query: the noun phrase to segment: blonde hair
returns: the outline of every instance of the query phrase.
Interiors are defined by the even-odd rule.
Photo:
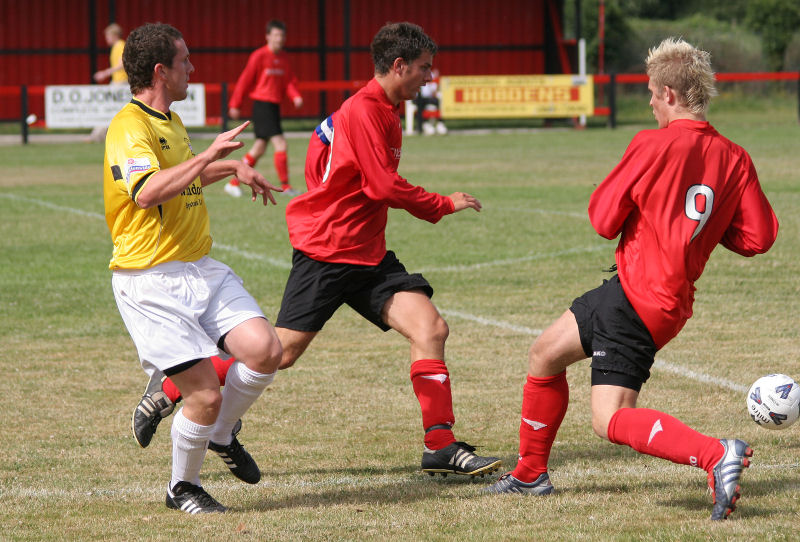
[[[692,113],[704,115],[708,108],[711,98],[717,95],[714,73],[711,67],[709,53],[696,48],[681,38],[670,37],[664,40],[655,48],[650,48],[646,62],[646,73],[660,90],[664,85],[672,88],[677,95],[680,102]]]
[[[120,25],[116,23],[110,23],[104,30],[105,35],[109,33],[121,38],[123,34],[123,31]]]

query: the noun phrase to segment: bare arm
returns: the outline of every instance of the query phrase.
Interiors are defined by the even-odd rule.
[[[160,204],[176,196],[193,182],[197,177],[201,176],[206,168],[215,161],[227,156],[233,151],[242,147],[243,143],[234,140],[249,123],[246,122],[235,128],[219,135],[214,141],[209,148],[190,159],[178,165],[154,173],[147,181],[137,198],[138,205],[142,208],[149,208]]]
[[[277,204],[271,192],[272,191],[282,192],[282,189],[271,184],[259,173],[251,167],[238,160],[222,160],[211,163],[207,166],[200,175],[202,185],[206,186],[226,177],[234,176],[241,182],[251,187],[252,193],[252,201],[257,200],[257,195],[261,194],[265,206],[269,200],[272,204]]]
[[[109,79],[114,73],[123,69],[123,63],[120,61],[117,65],[109,67],[109,68],[102,70],[96,72],[93,77],[95,81],[100,82]]]

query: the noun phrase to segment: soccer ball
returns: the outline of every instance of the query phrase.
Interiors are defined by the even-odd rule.
[[[762,427],[773,430],[785,429],[794,423],[800,415],[800,388],[796,382],[788,376],[783,374],[771,374],[760,378],[752,384],[747,396],[747,409],[753,421]]]

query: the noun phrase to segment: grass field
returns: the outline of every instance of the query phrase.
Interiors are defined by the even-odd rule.
[[[712,522],[704,472],[645,456],[597,439],[590,430],[588,362],[570,369],[571,405],[553,450],[550,474],[558,493],[549,498],[481,497],[477,490],[490,480],[433,479],[418,472],[422,437],[419,409],[410,386],[408,346],[396,332],[382,333],[343,307],[293,369],[283,372],[245,418],[241,439],[259,463],[264,477],[255,488],[235,480],[216,456],[208,456],[203,473],[204,486],[233,512],[211,517],[191,517],[166,509],[163,502],[170,464],[169,419],[161,425],[150,447],[142,451],[130,435],[129,418],[146,381],[114,303],[107,266],[112,247],[103,217],[101,181],[102,146],[81,143],[0,147],[0,372],[0,406],[4,438],[0,443],[0,540],[412,540],[794,540],[800,514],[800,426],[773,433],[753,425],[745,411],[745,390],[755,378],[773,371],[800,377],[797,328],[800,321],[800,158],[796,103],[780,108],[749,108],[710,118],[720,131],[749,150],[782,225],[778,240],[769,254],[748,260],[719,248],[699,284],[694,316],[680,336],[659,353],[659,361],[641,395],[639,405],[670,412],[706,434],[747,439],[756,451],[753,465],[743,476],[743,501],[729,522]],[[451,326],[447,361],[453,381],[457,437],[480,446],[481,453],[501,456],[508,468],[515,464],[521,395],[528,345],[576,296],[601,282],[616,245],[595,235],[585,215],[590,193],[619,159],[634,133],[652,123],[616,129],[558,130],[405,139],[400,173],[440,194],[467,190],[484,201],[483,213],[461,212],[434,226],[394,210],[390,216],[388,243],[410,270],[423,272],[437,290],[434,299]],[[205,190],[215,244],[212,255],[232,265],[272,319],[276,315],[291,257],[280,198],[277,209],[228,198],[219,184]],[[290,166],[296,178],[302,169],[306,141],[290,139]],[[268,159],[260,168],[272,176]]]

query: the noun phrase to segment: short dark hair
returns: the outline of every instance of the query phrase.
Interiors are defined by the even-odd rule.
[[[286,26],[284,22],[276,19],[271,19],[267,24],[266,29],[266,33],[269,34],[272,29],[276,28],[285,32],[286,32]]]
[[[388,23],[379,30],[372,41],[370,49],[376,73],[383,76],[388,73],[395,59],[401,58],[409,64],[418,58],[425,52],[435,55],[438,50],[436,43],[426,34],[420,26],[407,22]]]
[[[147,23],[132,31],[127,38],[123,52],[123,66],[128,76],[131,93],[135,95],[153,86],[153,69],[159,63],[170,67],[178,51],[174,41],[183,39],[182,33],[169,24],[159,23]]]

